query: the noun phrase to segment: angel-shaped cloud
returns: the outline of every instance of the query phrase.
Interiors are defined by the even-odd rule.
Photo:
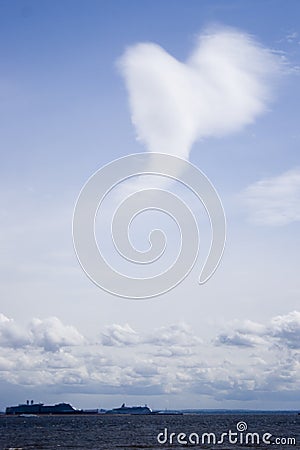
[[[133,122],[136,128],[138,139],[145,143],[148,151],[167,153],[188,159],[191,148],[195,141],[205,137],[220,136],[237,131],[244,126],[253,122],[257,116],[265,111],[271,96],[272,77],[280,70],[280,58],[270,50],[257,43],[251,36],[233,29],[223,28],[200,34],[195,48],[185,63],[179,61],[159,46],[152,43],[140,43],[127,49],[120,61],[120,67],[125,79],[128,91]]]

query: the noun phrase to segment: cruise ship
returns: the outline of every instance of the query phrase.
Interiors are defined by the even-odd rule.
[[[97,414],[99,410],[87,410],[89,411],[82,410],[78,410],[74,408],[68,403],[61,403],[53,405],[45,405],[42,403],[34,403],[33,399],[29,404],[29,400],[24,404],[20,404],[17,406],[10,406],[6,408],[6,414],[9,415],[62,415],[85,414]]]
[[[129,407],[131,406],[126,406],[124,402],[121,407],[112,409],[105,412],[107,414],[135,414],[133,415],[141,414],[145,415],[146,414],[153,414],[152,410],[146,405],[144,406],[135,406]]]

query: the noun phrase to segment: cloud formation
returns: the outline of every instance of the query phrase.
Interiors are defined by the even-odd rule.
[[[296,401],[300,377],[299,345],[300,329],[300,311],[294,311],[287,314],[274,317],[266,324],[249,321],[228,325],[232,330],[228,333],[224,332],[217,337],[217,346],[209,340],[202,341],[187,324],[177,323],[155,329],[151,332],[133,330],[129,324],[125,325],[116,324],[103,329],[101,342],[97,343],[81,336],[75,328],[66,326],[56,320],[34,321],[24,329],[27,335],[26,353],[23,347],[8,346],[6,341],[0,341],[0,384],[9,383],[15,386],[28,386],[38,389],[43,385],[43,392],[52,392],[61,393],[65,396],[69,393],[80,394],[108,395],[111,403],[113,395],[126,396],[132,395],[145,397],[158,395],[166,396],[184,393],[186,399],[204,396],[218,402],[242,400],[249,401]],[[0,315],[1,323],[8,324],[14,322]],[[233,353],[232,346],[238,347],[240,351]],[[52,338],[55,329],[58,336]],[[14,327],[20,328],[15,322]]]
[[[10,347],[17,348],[22,347],[30,343],[30,337],[28,333],[15,323],[13,319],[7,317],[1,313],[0,316],[0,345]]]
[[[250,220],[257,225],[262,225],[281,226],[300,221],[300,169],[296,168],[285,172],[277,176],[263,179],[249,186],[242,192],[241,197],[243,203],[249,215]]]
[[[131,328],[129,324],[122,325],[116,324],[112,324],[114,325],[109,326],[103,331],[101,339],[101,343],[106,346],[124,346],[129,345],[138,344],[139,340],[138,334]]]
[[[230,333],[222,333],[217,336],[216,343],[219,345],[226,345],[240,347],[255,347],[259,345],[264,345],[268,347],[275,345],[288,349],[300,349],[300,311],[293,311],[285,315],[276,316],[271,319],[269,324],[265,325],[246,320],[244,323],[233,328]]]
[[[27,327],[22,327],[12,319],[7,317],[3,314],[0,314],[0,346],[14,348],[14,349],[23,348],[27,346],[35,347],[41,347],[46,351],[54,352],[64,347],[78,345],[84,344],[84,338],[75,327],[63,324],[57,317],[52,317],[41,320],[42,319],[34,318]]]
[[[272,337],[276,339],[281,343],[292,349],[300,349],[300,311],[294,311],[286,315],[274,317],[271,322],[271,326],[269,327]]]
[[[201,342],[200,338],[195,336],[191,328],[185,323],[179,323],[177,324],[173,324],[156,329],[152,336],[148,336],[145,340],[145,342],[158,346],[175,347],[192,347]]]
[[[35,345],[43,347],[47,351],[55,351],[62,347],[66,346],[70,346],[79,345],[84,343],[83,337],[74,326],[65,325],[56,317],[51,317],[43,320],[35,319],[31,322],[30,331],[32,337],[32,341]]]
[[[225,28],[204,33],[199,36],[195,48],[185,63],[179,61],[158,45],[151,43],[141,43],[128,48],[120,61],[120,66],[128,91],[133,124],[136,128],[138,139],[145,143],[148,151],[168,153],[188,159],[191,148],[195,141],[204,137],[221,136],[237,131],[244,126],[253,122],[257,116],[265,111],[270,97],[271,78],[279,69],[281,60],[268,49],[261,46],[251,36],[233,29]]]

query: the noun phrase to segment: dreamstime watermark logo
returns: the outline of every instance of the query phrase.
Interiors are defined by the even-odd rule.
[[[156,175],[168,181],[173,180],[180,183],[192,191],[204,206],[210,220],[212,236],[210,249],[199,279],[200,284],[205,283],[212,275],[218,266],[222,256],[225,244],[226,226],[224,211],[219,197],[214,187],[207,177],[196,167],[187,161],[167,154],[151,153],[142,153],[129,155],[111,162],[94,173],[81,190],[75,208],[73,218],[73,237],[75,250],[82,268],[93,282],[106,291],[118,296],[137,299],[153,297],[166,292],[175,287],[186,277],[193,267],[197,258],[199,246],[199,230],[193,213],[184,201],[165,188],[145,188],[141,187],[129,195],[117,207],[111,221],[111,235],[116,250],[121,257],[134,264],[150,264],[159,259],[166,249],[166,237],[162,230],[154,229],[149,236],[150,247],[148,251],[142,252],[134,248],[129,238],[129,228],[136,215],[148,210],[157,210],[166,213],[176,222],[180,232],[181,243],[179,253],[173,264],[166,270],[150,278],[137,278],[129,277],[115,270],[106,260],[97,244],[95,233],[95,225],[96,215],[100,205],[108,194],[121,183],[127,180],[145,175]]]
[[[156,436],[158,444],[179,445],[222,445],[224,444],[253,446],[262,444],[267,445],[294,446],[296,445],[296,437],[277,437],[268,432],[261,433],[248,431],[248,424],[243,421],[239,421],[236,425],[235,431],[230,429],[225,432],[220,433],[208,432],[199,433],[195,432],[192,432],[188,434],[183,432],[171,432],[166,428]]]

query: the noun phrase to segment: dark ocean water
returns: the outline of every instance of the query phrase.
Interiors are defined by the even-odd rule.
[[[108,450],[119,449],[177,449],[181,448],[212,449],[300,449],[300,416],[294,413],[290,414],[207,414],[185,415],[113,416],[109,415],[87,416],[17,417],[9,416],[0,418],[0,449],[70,449]],[[222,433],[229,433],[230,429],[232,434],[233,443],[229,442],[228,434],[221,437]],[[207,442],[208,437],[204,434],[204,443],[202,443],[203,433],[214,433],[210,436],[211,442]],[[248,436],[248,444],[245,441],[247,433],[258,433],[254,436]],[[178,443],[178,436],[179,432],[186,434],[179,436],[179,441],[187,441],[188,443]],[[295,438],[296,444],[292,442],[288,443],[288,438]],[[262,439],[264,434],[268,443],[264,443]],[[245,422],[239,425],[240,431],[237,430],[237,423]],[[195,444],[198,435],[200,444]],[[160,442],[156,438],[160,432]],[[242,443],[234,443],[237,438]],[[241,431],[246,426],[248,431]],[[215,435],[216,442],[212,443]],[[275,443],[276,438],[281,440]]]

